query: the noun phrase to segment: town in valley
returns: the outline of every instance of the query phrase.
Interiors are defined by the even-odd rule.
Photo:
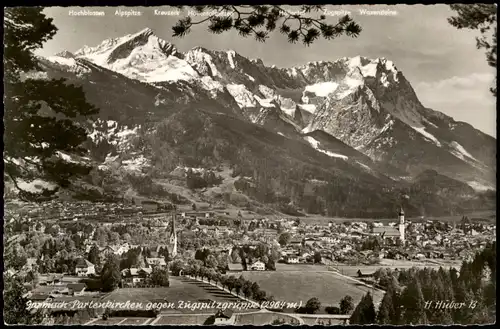
[[[125,7],[4,7],[4,182],[3,249],[4,323],[11,325],[84,326],[141,325],[482,325],[496,322],[496,111],[496,4],[443,5],[256,5]]]

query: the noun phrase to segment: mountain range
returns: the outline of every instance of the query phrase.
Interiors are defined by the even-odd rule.
[[[496,165],[496,140],[464,122],[458,122],[442,113],[425,107],[418,98],[410,83],[392,61],[384,58],[370,59],[361,56],[314,62],[291,68],[268,67],[259,59],[249,59],[233,51],[216,51],[198,47],[182,53],[171,43],[157,37],[151,29],[147,28],[137,33],[105,41],[94,47],[85,46],[73,53],[67,51],[45,58],[38,58],[44,70],[37,78],[63,78],[83,87],[89,101],[100,108],[99,117],[81,123],[89,130],[90,160],[95,167],[91,177],[84,180],[87,187],[99,195],[134,190],[127,176],[149,177],[160,188],[148,197],[161,199],[163,191],[170,197],[185,188],[185,182],[173,174],[177,169],[226,172],[222,168],[230,168],[223,187],[210,195],[210,202],[231,202],[232,194],[240,195],[246,205],[258,204],[280,210],[293,208],[300,212],[340,216],[385,216],[399,206],[402,195],[406,195],[406,206],[415,216],[424,213],[439,215],[484,207],[483,191],[495,189]],[[205,191],[197,196],[207,198]],[[103,180],[113,184],[104,186]]]

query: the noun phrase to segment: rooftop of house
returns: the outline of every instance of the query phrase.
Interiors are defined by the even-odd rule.
[[[218,310],[216,314],[215,315],[216,318],[224,318],[228,319],[232,317],[233,313],[233,311],[229,309],[225,309],[223,310]]]
[[[36,265],[37,263],[37,259],[35,258],[27,258],[27,260],[26,265],[29,266]]]
[[[241,263],[229,263],[228,266],[230,271],[239,271],[243,270],[243,265],[242,267]]]
[[[160,257],[156,257],[158,258],[146,258],[146,262],[149,264],[166,264],[165,259]]]
[[[49,294],[43,293],[32,293],[28,298],[29,300],[36,301],[45,301],[48,297],[49,299]]]
[[[252,266],[258,264],[266,265],[262,262],[263,261],[258,260],[256,261],[252,264]]]
[[[76,291],[80,291],[86,288],[86,284],[84,283],[69,283],[71,284],[67,284],[67,288]]]
[[[150,274],[152,273],[152,269],[150,268],[128,268],[130,269],[126,269],[122,270],[122,274],[124,275],[137,276],[141,274],[142,273]]]
[[[87,260],[83,258],[80,258],[77,263],[76,266],[78,268],[85,268],[94,266],[94,264],[93,264]]]
[[[374,227],[372,231],[372,233],[377,234],[384,234],[384,236],[400,236],[400,232],[396,228],[388,226],[384,226],[382,227]]]

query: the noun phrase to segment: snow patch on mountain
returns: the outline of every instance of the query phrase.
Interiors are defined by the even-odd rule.
[[[235,52],[231,50],[229,51],[227,51],[228,60],[231,68],[234,69],[235,69],[234,59],[235,55]]]
[[[224,92],[224,87],[220,82],[216,81],[209,76],[202,76],[200,80],[204,89],[208,90],[213,98],[216,98],[219,92]]]
[[[476,181],[468,181],[467,184],[475,190],[480,192],[483,191],[491,190],[495,190],[495,187],[493,186],[486,185]]]
[[[254,107],[258,104],[257,103],[255,99],[254,94],[249,91],[245,85],[241,84],[229,84],[225,86],[229,93],[235,100],[241,109],[242,108]]]
[[[91,71],[88,67],[74,59],[75,58],[71,58],[59,56],[49,56],[44,58],[50,62],[50,63],[66,67],[70,72],[73,72],[80,76],[87,73],[90,73]],[[30,72],[30,78],[37,79],[36,73],[42,73],[38,79],[42,78],[43,79],[47,78],[47,72],[38,72]]]
[[[365,170],[370,173],[374,172],[373,171],[370,167],[358,161],[354,161]]]
[[[73,58],[68,58],[56,56],[49,56],[45,58],[54,63],[67,66],[75,66],[77,63],[75,59]]]
[[[384,132],[389,129],[394,125],[394,120],[390,120],[389,122],[384,125],[380,132],[382,132],[380,133]]]
[[[259,85],[258,90],[259,88],[259,92],[265,97],[263,98],[272,99],[276,97],[276,95],[275,91],[271,88],[267,86],[263,85]]]
[[[80,163],[79,161],[75,160],[71,157],[71,155],[65,153],[60,151],[57,151],[57,156],[66,162],[71,163]]]
[[[255,78],[254,78],[246,73],[245,74],[250,81],[255,82]]]
[[[348,68],[350,69],[362,67],[371,61],[365,57],[361,56],[354,56],[356,57],[348,58],[343,58],[348,61],[347,62]]]
[[[312,114],[315,113],[316,109],[317,109],[315,104],[298,104],[299,107],[304,110]]]
[[[345,83],[351,90],[363,85],[364,83],[365,82],[361,79],[357,79],[349,77],[345,77],[347,78],[344,80]]]
[[[127,171],[137,172],[141,172],[143,168],[149,165],[150,161],[142,155],[139,156],[139,157],[122,161],[122,168],[126,170]]]
[[[271,102],[275,99],[270,99],[262,98],[256,95],[254,97],[260,105],[260,106],[269,108],[273,108],[276,106]]]
[[[293,118],[295,113],[295,109],[281,107],[281,110],[287,115],[292,118]]]
[[[362,73],[364,77],[376,77],[377,71],[377,63],[370,63],[360,68]]]
[[[438,139],[433,135],[426,131],[424,127],[417,127],[411,126],[411,128],[418,132],[422,135],[427,139],[430,140],[439,147],[441,147],[442,146]]]
[[[218,70],[214,62],[214,58],[212,56],[209,51],[201,47],[195,47],[188,52],[185,57],[186,61],[195,67],[202,75],[207,74],[213,77],[217,77],[221,78],[222,76]],[[206,71],[208,66],[209,72]]]
[[[131,147],[129,142],[131,138],[138,136],[139,130],[141,128],[141,124],[134,127],[123,126],[119,126],[117,122],[113,120],[109,120],[105,121],[99,119],[94,122],[91,130],[88,135],[94,144],[98,144],[106,140],[109,144],[116,146],[118,151],[123,152],[127,151]]]
[[[51,183],[41,179],[38,178],[34,180],[29,182],[23,180],[19,180],[17,181],[17,185],[23,190],[33,193],[39,193],[43,192],[44,189],[51,191],[55,190],[57,187],[57,185]]]
[[[473,157],[470,153],[466,151],[464,147],[457,142],[455,141],[454,141],[449,145],[455,150],[451,152],[463,160],[467,160],[464,157],[464,156],[475,161],[479,161],[477,159]]]
[[[134,77],[140,80],[144,80],[148,82],[155,82],[172,81],[185,80],[187,81],[199,78],[198,73],[185,61],[174,56],[170,56],[160,63],[152,64],[150,67],[145,66],[142,69],[147,71],[141,71],[136,68],[132,68],[124,71],[129,77]],[[153,70],[148,71],[149,68]]]
[[[319,148],[319,146],[320,142],[310,136],[303,137],[312,147],[318,151],[323,153],[331,157],[340,158],[341,158],[344,160],[348,160],[348,157],[344,155],[328,151]]]
[[[332,93],[337,89],[338,85],[338,83],[330,81],[331,82],[327,82],[317,83],[313,85],[309,85],[305,87],[305,91],[308,92],[314,93],[316,96],[321,97],[325,97]]]

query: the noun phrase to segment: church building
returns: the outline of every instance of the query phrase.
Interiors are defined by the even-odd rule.
[[[177,254],[178,250],[177,249],[178,241],[176,228],[175,224],[176,220],[176,211],[174,211],[172,215],[171,226],[170,224],[171,229],[169,239],[169,245],[168,250],[169,248],[169,253],[173,259]]]
[[[399,242],[403,244],[405,243],[405,214],[403,209],[401,206],[398,216],[398,228],[390,226],[373,227],[372,234],[376,235],[381,236],[384,242],[390,244],[395,244]]]

